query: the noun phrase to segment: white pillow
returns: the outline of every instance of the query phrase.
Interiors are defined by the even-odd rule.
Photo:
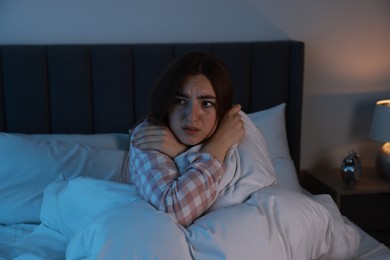
[[[25,136],[12,134],[0,133],[0,223],[7,224],[25,222],[39,222],[39,216],[42,200],[43,192],[47,185],[54,181],[61,175],[66,179],[71,179],[77,176],[88,176],[100,179],[120,181],[121,169],[124,151],[111,149],[102,149],[74,143],[70,143],[48,140],[41,140]]]
[[[16,134],[18,135],[27,137],[31,137],[36,139],[54,141],[58,141],[70,143],[76,143],[93,147],[102,148],[114,149],[127,150],[129,142],[128,135],[123,133],[106,133],[102,134],[29,134],[31,135],[25,134]]]
[[[281,186],[289,189],[290,190],[298,192],[302,192],[302,189],[299,183],[297,175],[295,168],[295,166],[292,160],[285,158],[283,159],[277,159],[273,160],[273,163],[276,175],[277,183],[278,186]]]
[[[285,102],[268,109],[248,114],[254,123],[261,131],[267,144],[270,155],[272,159],[276,175],[278,185],[287,188],[291,190],[300,192],[302,189],[300,185],[295,167],[290,155],[287,138],[285,122]]]
[[[285,103],[283,103],[268,109],[248,114],[254,123],[262,132],[268,146],[269,151],[272,159],[291,158],[289,151],[286,131],[285,120]]]
[[[261,132],[254,124],[250,118],[243,112],[241,114],[245,129],[245,135],[236,148],[231,149],[226,156],[225,160],[226,170],[219,183],[220,188],[218,196],[210,210],[214,210],[217,208],[229,206],[243,202],[254,192],[262,188],[270,186],[276,182],[276,178],[272,160],[269,153],[266,142]]]

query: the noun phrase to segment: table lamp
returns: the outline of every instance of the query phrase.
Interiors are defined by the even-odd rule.
[[[382,177],[386,179],[390,179],[390,100],[382,100],[377,102],[372,122],[369,137],[377,141],[384,142],[384,145],[380,149],[377,155],[376,160],[376,167],[378,172]]]

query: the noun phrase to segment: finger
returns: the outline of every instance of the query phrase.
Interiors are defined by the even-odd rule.
[[[140,130],[134,134],[134,139],[140,139],[146,136],[160,136],[165,134],[165,130],[163,127],[153,126],[149,126]]]
[[[136,133],[151,133],[155,132],[157,133],[162,132],[166,130],[166,128],[161,126],[151,125],[153,126],[147,126],[142,129],[141,129]]]
[[[236,114],[239,113],[240,109],[241,111],[241,105],[239,104],[234,105],[230,110],[231,115],[232,114]]]
[[[146,126],[142,129],[147,130],[163,130],[167,128],[165,126],[157,125],[149,125],[147,126]]]
[[[138,139],[134,139],[132,142],[133,145],[138,146],[145,144],[152,143],[159,143],[163,142],[163,138],[160,136],[145,136],[143,137]]]
[[[161,143],[157,142],[150,142],[146,143],[143,143],[136,145],[133,146],[135,147],[142,150],[155,150],[160,151],[161,147]]]

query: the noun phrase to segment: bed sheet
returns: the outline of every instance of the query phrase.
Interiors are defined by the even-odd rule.
[[[356,225],[346,217],[344,216],[343,218],[345,223],[351,224],[351,225],[355,226],[361,236],[361,239],[359,249],[357,254],[356,259],[369,260],[386,260],[390,259],[390,249],[383,244],[378,241],[371,236],[360,228],[360,227]]]
[[[8,260],[12,259],[23,260],[39,260],[43,259],[58,260],[65,259],[66,242],[61,234],[42,225],[38,224],[13,224],[9,225],[0,225],[0,260]]]
[[[0,225],[0,260],[10,260],[11,251],[15,252],[19,252],[20,255],[17,259],[21,260],[26,259],[46,259],[41,256],[50,255],[50,259],[65,259],[65,248],[61,253],[60,249],[64,247],[63,241],[52,239],[53,238],[59,238],[48,229],[47,230],[41,227],[37,224],[15,224],[11,225]],[[349,218],[344,217],[344,222],[355,226],[361,236],[361,243],[357,255],[355,259],[366,260],[385,260],[390,259],[390,249],[376,240],[348,219]],[[28,239],[35,242],[26,246],[22,246],[22,242],[24,242]],[[49,237],[52,241],[51,244],[44,245]],[[35,229],[42,229],[38,232],[31,233]],[[41,244],[40,247],[37,243]]]
[[[6,225],[0,224],[0,245],[9,245],[17,241],[34,230],[34,228],[38,226],[37,224],[18,224]]]

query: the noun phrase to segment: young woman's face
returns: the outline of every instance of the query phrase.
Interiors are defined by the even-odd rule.
[[[168,114],[169,120],[169,125],[171,129],[176,136],[183,144],[191,146],[201,143],[203,141],[213,133],[217,124],[216,95],[210,82],[204,75],[189,76],[185,82],[183,87],[179,90],[174,102],[171,106]]]

